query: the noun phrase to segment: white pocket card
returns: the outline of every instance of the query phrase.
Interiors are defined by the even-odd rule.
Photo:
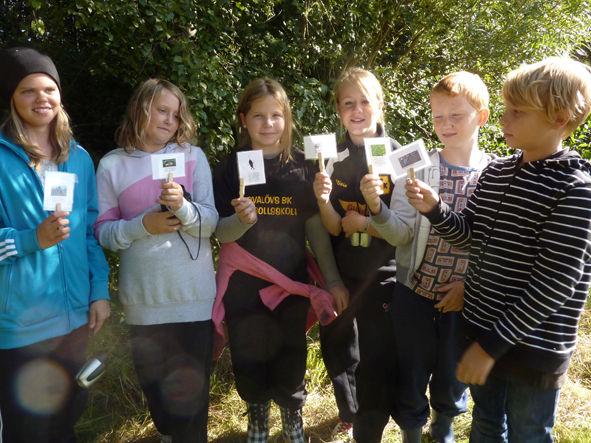
[[[74,191],[76,179],[76,175],[72,173],[53,171],[48,171],[45,173],[44,184],[44,196],[43,209],[49,211],[55,211],[58,204],[61,211],[72,212],[73,204]]]
[[[369,138],[364,138],[365,152],[368,168],[369,169],[373,169],[373,173],[378,174],[393,174],[392,165],[388,157],[392,151],[390,138],[386,137],[373,137]]]
[[[246,186],[266,183],[265,170],[264,164],[263,151],[259,149],[255,150],[250,150],[237,152],[238,169],[239,179],[243,180],[244,187]]]
[[[323,159],[337,158],[337,148],[336,137],[334,133],[326,134],[309,135],[304,137],[304,153],[306,159],[314,160],[318,159],[318,154],[322,154]]]
[[[431,162],[422,139],[419,139],[392,152],[389,157],[391,163],[396,177],[407,175],[410,168],[412,168],[417,171],[431,165]]]
[[[172,177],[185,177],[185,153],[169,153],[167,154],[155,154],[151,155],[152,175],[153,179],[156,180],[160,179],[165,181],[172,173]]]

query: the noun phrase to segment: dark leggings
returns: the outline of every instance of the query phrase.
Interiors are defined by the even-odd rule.
[[[5,443],[75,443],[74,426],[82,414],[86,403],[87,392],[78,387],[75,381],[75,376],[80,368],[84,364],[88,333],[88,329],[84,326],[75,330],[64,336],[54,338],[20,348],[0,350],[0,406],[4,426],[1,440]]]
[[[250,288],[241,292],[227,292],[224,299],[229,336],[229,341],[233,368],[237,390],[242,399],[249,403],[263,403],[272,400],[282,407],[292,410],[303,408],[306,395],[304,379],[306,367],[307,347],[305,330],[309,301],[304,297],[293,295],[287,297],[273,311],[264,306],[260,299],[258,288]],[[259,282],[261,287],[269,284],[265,282]]]
[[[130,326],[133,361],[141,387],[147,399],[150,413],[156,427],[161,434],[170,435],[174,443],[183,443],[187,442],[203,443],[207,442],[207,427],[209,391],[212,351],[212,321],[206,321],[140,326]]]

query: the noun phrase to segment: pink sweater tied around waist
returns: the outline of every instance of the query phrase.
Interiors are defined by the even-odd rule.
[[[215,348],[219,353],[224,336],[223,323],[225,315],[223,300],[230,278],[234,271],[238,270],[268,282],[272,284],[258,291],[263,304],[271,310],[275,309],[284,299],[291,295],[297,295],[309,298],[312,309],[321,325],[326,325],[332,322],[336,317],[333,298],[330,293],[316,286],[292,280],[269,264],[251,254],[235,242],[222,244],[219,255],[218,270],[216,276],[217,289],[213,309],[212,318],[217,335]],[[321,282],[322,277],[316,264],[313,260],[309,260],[308,271],[313,280]]]

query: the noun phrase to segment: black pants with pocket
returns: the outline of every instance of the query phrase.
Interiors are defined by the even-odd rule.
[[[396,364],[392,326],[389,310],[395,282],[368,282],[346,281],[345,284],[353,296],[349,307],[331,325],[320,328],[321,346],[323,357],[327,371],[332,381],[340,419],[354,424],[354,437],[359,443],[377,442],[381,441],[382,432],[390,417],[394,415],[394,389],[396,381]]]

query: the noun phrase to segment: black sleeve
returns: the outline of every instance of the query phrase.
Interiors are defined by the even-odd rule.
[[[216,208],[220,217],[227,217],[233,215],[235,211],[231,204],[231,200],[238,197],[239,186],[236,153],[231,153],[215,168],[213,178],[214,195]]]

